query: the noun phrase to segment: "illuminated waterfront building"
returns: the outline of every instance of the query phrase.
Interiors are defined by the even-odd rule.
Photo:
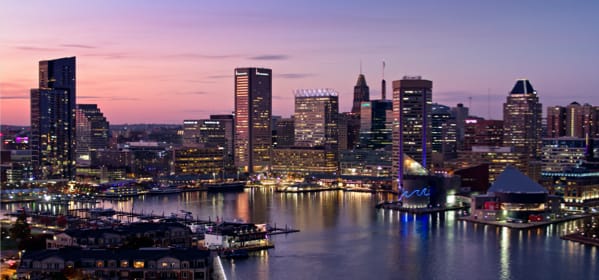
[[[211,119],[195,120],[185,120],[183,123],[183,146],[188,148],[192,147],[201,148],[218,148],[225,157],[227,167],[231,166],[233,162],[232,154],[233,154],[233,115],[211,115]]]
[[[218,120],[206,119],[202,120],[185,120],[184,123],[183,145],[186,147],[227,147],[226,130],[225,124]]]
[[[431,122],[432,100],[432,81],[422,79],[420,76],[414,77],[405,76],[402,80],[393,81],[393,176],[398,179],[393,186],[402,188],[402,179],[404,174],[403,165],[398,163],[404,162],[404,154],[413,159],[425,168],[430,165],[431,151]]]
[[[178,175],[189,174],[218,174],[221,178],[224,166],[223,159],[223,151],[215,147],[191,147],[187,148],[183,148],[175,149],[173,153],[173,163],[174,173]]]
[[[76,103],[76,57],[70,57],[39,62],[39,87],[31,90],[31,145],[34,173],[35,179],[67,179],[71,180],[75,178],[75,159],[76,153],[75,149],[76,141],[75,137],[76,129],[75,115]]]
[[[76,159],[77,167],[88,167],[94,164],[92,154],[95,151],[108,148],[109,140],[109,123],[104,116],[96,104],[76,104],[76,149],[77,157]]]
[[[364,176],[387,177],[390,181],[392,170],[391,157],[392,155],[390,150],[378,150],[356,149],[341,152],[339,156],[340,175]]]
[[[508,165],[497,177],[488,190],[486,194],[472,196],[471,212],[474,217],[478,219],[495,221],[500,220],[526,222],[530,220],[537,221],[545,220],[548,213],[556,213],[560,211],[559,198],[555,197],[550,197],[547,190],[533,180],[522,173],[515,167]]]
[[[257,172],[268,171],[270,164],[272,137],[271,121],[272,111],[272,70],[263,68],[235,68],[235,86],[234,152],[234,162],[239,171],[252,173]]]
[[[541,176],[541,182],[549,191],[552,194],[563,196],[566,206],[578,207],[582,208],[594,206],[599,198],[599,146],[598,148],[599,139],[595,138],[583,138],[561,137],[559,138],[549,138],[543,139],[543,161]]]
[[[558,138],[543,138],[542,157],[542,172],[561,172],[575,167],[582,164],[586,160],[587,154],[587,141],[585,138],[563,137]],[[599,139],[589,139],[595,143],[599,143]]]
[[[305,173],[326,172],[337,172],[338,168],[338,155],[339,151],[338,144],[338,94],[334,90],[328,89],[302,89],[294,92],[295,96],[295,106],[294,121],[295,133],[294,146],[292,147],[274,149],[273,154],[273,171],[284,172],[301,172]]]
[[[539,97],[529,81],[525,79],[522,79],[517,81],[503,106],[504,128],[504,142],[503,146],[514,147],[515,152],[522,153],[527,156],[527,160],[539,158],[541,150],[541,144],[542,128],[541,124],[542,116],[542,105],[539,101]]]
[[[303,173],[307,174],[312,173],[332,173],[337,172],[338,168],[337,155],[338,151],[325,149],[324,147],[291,147],[289,148],[283,148],[273,149],[273,158],[272,171],[276,172],[293,173]]]
[[[489,172],[489,182],[493,183],[495,179],[509,164],[526,173],[530,172],[531,167],[527,164],[528,162],[527,157],[523,154],[514,152],[513,147],[474,146],[470,151],[460,151],[457,161],[457,168],[464,168],[476,166],[482,164],[488,164]]]
[[[328,150],[338,150],[338,145],[338,94],[334,90],[328,89],[304,89],[295,91],[295,111],[294,118],[295,136],[294,145],[298,147],[324,147]]]

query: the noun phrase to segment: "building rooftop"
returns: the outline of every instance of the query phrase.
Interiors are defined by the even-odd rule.
[[[511,92],[511,94],[522,94],[535,93],[535,91],[532,86],[529,80],[525,79],[521,79],[517,81],[513,88]]]
[[[495,182],[491,186],[488,191],[488,193],[549,193],[546,189],[525,175],[516,168],[510,165],[508,165],[504,170],[504,171],[497,176]]]

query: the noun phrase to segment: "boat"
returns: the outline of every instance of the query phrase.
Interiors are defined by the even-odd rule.
[[[286,185],[278,187],[274,190],[278,192],[293,193],[318,192],[321,191],[340,190],[340,188],[339,187],[327,186],[323,186],[316,183],[310,182],[298,182],[291,185]]]
[[[110,208],[91,208],[89,211],[90,214],[97,216],[112,216],[116,214],[116,212],[114,209]]]
[[[181,193],[182,191],[183,190],[174,185],[169,185],[171,186],[166,186],[154,187],[148,191],[148,194],[168,194]]]
[[[235,181],[231,182],[226,182],[210,183],[204,184],[205,188],[209,191],[214,192],[240,192],[244,190],[246,183],[247,182],[239,181]]]

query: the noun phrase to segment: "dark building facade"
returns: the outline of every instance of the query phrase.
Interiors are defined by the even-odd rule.
[[[272,139],[271,119],[272,115],[272,70],[263,68],[237,68],[235,71],[235,86],[234,157],[235,166],[239,171],[252,173],[266,171],[270,168],[270,163]]]
[[[456,121],[451,112],[451,108],[447,106],[434,103],[436,104],[432,104],[431,123],[431,136],[432,160],[435,166],[443,166],[443,161],[457,157],[457,130]]]
[[[283,148],[288,147],[292,147],[294,144],[294,118],[282,118],[275,122],[275,128],[273,132],[273,146]]]
[[[76,160],[77,166],[90,166],[94,164],[94,161],[92,157],[92,152],[102,149],[107,149],[109,144],[109,123],[104,116],[96,104],[77,104],[76,109],[76,151],[77,155]]]
[[[372,149],[391,148],[392,138],[392,104],[391,100],[374,100],[370,101],[366,101],[361,103],[360,124],[360,147]]]
[[[466,120],[464,140],[461,146],[461,150],[470,151],[473,146],[484,146],[499,147],[503,145],[504,123],[502,120],[487,120],[474,118],[470,118]]]
[[[74,179],[75,175],[76,116],[76,57],[70,57],[39,62],[39,87],[31,90],[31,145],[35,179]]]
[[[547,108],[547,124],[546,137],[550,138],[554,138],[561,137],[566,135],[566,108],[561,106],[551,106]]]
[[[360,138],[360,123],[361,103],[365,102],[370,100],[370,95],[369,88],[366,82],[364,74],[360,74],[354,87],[353,105],[352,106],[351,114],[348,114],[347,123],[347,144],[349,149],[353,149],[359,144]]]

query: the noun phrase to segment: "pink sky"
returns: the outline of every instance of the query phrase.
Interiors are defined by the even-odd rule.
[[[300,88],[333,88],[340,92],[340,111],[350,111],[353,90],[361,60],[372,98],[380,97],[381,62],[385,59],[387,84],[406,75],[419,75],[434,81],[433,100],[451,106],[461,102],[468,106],[470,96],[474,113],[484,117],[501,118],[501,104],[517,78],[528,78],[539,92],[543,106],[566,105],[572,101],[598,105],[599,41],[595,28],[599,23],[592,11],[596,11],[597,5],[558,3],[550,7],[507,1],[496,5],[467,1],[450,4],[402,2],[393,1],[379,4],[334,2],[326,3],[308,1],[290,4],[277,1],[249,2],[230,2],[225,5],[191,1],[53,1],[5,1],[0,11],[0,124],[29,125],[29,89],[37,86],[37,61],[70,56],[77,56],[77,103],[96,103],[111,123],[181,123],[185,119],[207,118],[210,114],[229,113],[233,110],[233,68],[238,67],[267,67],[273,70],[273,114],[288,116],[293,112],[293,90]]]

